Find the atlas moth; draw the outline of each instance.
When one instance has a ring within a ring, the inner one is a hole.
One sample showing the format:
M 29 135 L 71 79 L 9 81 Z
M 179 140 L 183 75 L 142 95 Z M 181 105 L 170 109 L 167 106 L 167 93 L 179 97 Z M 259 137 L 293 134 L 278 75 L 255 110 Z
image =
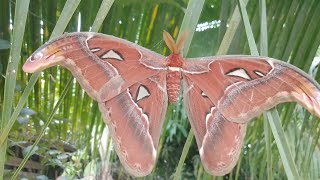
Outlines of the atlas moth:
M 155 165 L 160 133 L 165 117 L 168 103 L 174 103 L 178 101 L 181 81 L 183 85 L 183 100 L 190 123 L 195 136 L 201 159 L 205 169 L 213 175 L 221 176 L 230 172 L 237 163 L 245 134 L 248 121 L 278 104 L 284 102 L 294 101 L 306 108 L 309 112 L 320 117 L 320 108 L 319 104 L 320 90 L 318 83 L 301 70 L 287 63 L 267 57 L 259 57 L 239 55 L 204 57 L 186 59 L 180 55 L 186 38 L 185 34 L 175 42 L 168 32 L 163 31 L 163 39 L 172 53 L 168 58 L 126 40 L 103 34 L 87 32 L 69 33 L 46 43 L 32 54 L 23 66 L 23 70 L 28 73 L 38 72 L 55 65 L 63 66 L 71 72 L 89 96 L 98 102 L 100 110 L 111 133 L 115 149 L 122 164 L 129 173 L 135 176 L 145 176 L 149 174 Z

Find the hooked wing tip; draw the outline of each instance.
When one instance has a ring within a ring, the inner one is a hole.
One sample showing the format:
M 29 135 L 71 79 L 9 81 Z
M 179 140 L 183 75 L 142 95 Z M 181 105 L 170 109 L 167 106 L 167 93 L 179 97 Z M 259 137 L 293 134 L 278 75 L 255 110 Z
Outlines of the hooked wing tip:
M 22 68 L 24 72 L 28 73 L 32 73 L 36 72 L 39 68 L 39 66 L 42 64 L 38 62 L 43 58 L 44 54 L 42 53 L 41 48 L 39 49 L 30 56 L 26 61 Z
M 22 67 L 23 71 L 27 73 L 30 73 L 39 72 L 45 69 L 53 66 L 58 64 L 60 61 L 66 59 L 62 56 L 55 56 L 55 55 L 48 57 L 35 58 L 35 56 L 33 55 L 31 56 L 30 56 Z
M 293 92 L 292 95 L 297 103 L 305 107 L 310 113 L 315 115 L 318 117 L 320 117 L 320 92 L 313 89 L 311 89 L 309 93 L 304 93 L 306 92 L 300 93 Z
M 52 43 L 50 47 L 45 47 L 49 45 L 43 45 L 45 46 L 41 47 L 30 56 L 26 61 L 22 68 L 24 72 L 29 73 L 39 72 L 47 68 L 51 67 L 55 65 L 58 65 L 60 61 L 65 60 L 64 54 L 63 53 L 56 45 Z
M 34 66 L 30 65 L 32 64 L 28 62 L 30 60 L 28 59 L 24 65 L 22 67 L 23 71 L 27 73 L 31 73 L 35 72 Z

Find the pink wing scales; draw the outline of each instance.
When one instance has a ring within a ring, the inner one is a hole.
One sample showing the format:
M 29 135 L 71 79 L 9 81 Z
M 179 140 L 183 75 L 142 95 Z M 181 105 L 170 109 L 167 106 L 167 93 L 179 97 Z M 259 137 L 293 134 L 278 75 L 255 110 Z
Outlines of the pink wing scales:
M 23 70 L 30 73 L 43 70 L 54 65 L 60 65 L 66 67 L 77 79 L 80 84 L 93 99 L 100 102 L 108 100 L 122 92 L 130 86 L 137 82 L 160 73 L 165 67 L 165 57 L 151 51 L 128 41 L 115 37 L 97 33 L 69 33 L 45 44 L 36 51 L 26 62 L 23 67 Z
M 42 70 L 55 65 L 60 65 L 65 67 L 71 71 L 85 91 L 95 100 L 99 101 L 99 106 L 113 138 L 116 150 L 124 167 L 134 176 L 144 176 L 150 173 L 155 163 L 156 151 L 158 144 L 161 130 L 168 102 L 166 87 L 165 57 L 125 40 L 110 36 L 94 33 L 70 33 L 47 43 L 36 51 L 27 61 L 23 67 L 23 71 L 31 73 Z
M 105 118 L 104 118 L 109 127 L 115 144 L 115 148 L 120 159 L 127 171 L 136 176 L 144 176 L 150 173 L 155 164 L 158 144 L 161 130 L 167 107 L 167 94 L 165 90 L 165 73 L 160 74 L 137 83 L 131 86 L 125 91 L 110 100 L 103 103 L 99 103 L 99 106 Z
M 31 73 L 56 65 L 61 65 L 69 69 L 89 95 L 99 102 L 99 106 L 107 122 L 116 146 L 116 150 L 122 162 L 129 172 L 136 176 L 142 176 L 148 174 L 154 166 L 156 151 L 167 105 L 166 78 L 166 63 L 164 57 L 128 41 L 114 37 L 95 33 L 72 33 L 63 36 L 46 44 L 34 53 L 23 66 L 23 71 Z M 226 56 L 202 58 L 198 61 L 186 61 L 182 69 L 185 90 L 184 97 L 192 127 L 195 131 L 197 141 L 200 151 L 201 158 L 207 170 L 216 175 L 222 175 L 228 173 L 234 166 L 238 158 L 246 127 L 245 123 L 262 112 L 282 102 L 291 101 L 296 101 L 305 107 L 312 113 L 320 115 L 319 100 L 319 85 L 310 78 L 303 72 L 285 63 L 268 58 L 241 56 Z M 157 101 L 161 104 L 153 104 Z
M 220 57 L 214 57 L 202 58 L 192 61 L 186 61 L 183 68 L 184 88 L 184 98 L 191 124 L 194 130 L 202 161 L 206 169 L 214 175 L 223 175 L 231 171 L 238 159 L 242 142 L 246 127 L 246 122 L 278 104 L 284 102 L 294 101 L 305 107 L 312 113 L 318 116 L 320 115 L 320 89 L 318 84 L 305 73 L 291 65 L 270 58 L 243 56 L 224 56 Z
M 305 107 L 310 112 L 320 117 L 320 89 L 318 84 L 302 71 L 289 64 L 269 58 L 244 56 L 224 56 L 226 57 L 208 58 L 194 62 L 188 61 L 186 62 L 184 75 L 197 85 L 212 101 L 216 106 L 218 111 L 222 113 L 224 117 L 230 121 L 241 123 L 247 122 L 260 114 L 264 111 L 269 109 L 282 102 L 296 102 Z M 195 63 L 200 64 L 196 66 L 192 65 Z
M 232 170 L 238 160 L 246 130 L 246 124 L 233 123 L 225 119 L 221 113 L 217 112 L 217 109 L 210 99 L 191 81 L 187 77 L 184 80 L 184 101 L 189 119 L 196 138 L 196 141 L 198 146 L 201 159 L 206 170 L 212 174 L 219 176 L 225 175 Z

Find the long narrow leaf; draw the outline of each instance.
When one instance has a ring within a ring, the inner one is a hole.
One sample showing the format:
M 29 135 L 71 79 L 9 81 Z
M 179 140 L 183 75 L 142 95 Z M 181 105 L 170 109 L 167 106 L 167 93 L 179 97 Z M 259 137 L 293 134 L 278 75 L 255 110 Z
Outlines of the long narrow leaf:
M 267 22 L 266 5 L 266 1 L 264 0 L 260 0 L 259 2 L 260 6 L 261 16 L 261 21 L 260 40 L 260 54 L 263 56 L 268 56 L 268 45 L 267 26 Z M 266 158 L 267 165 L 266 163 L 267 169 L 267 179 L 270 180 L 272 179 L 272 159 L 271 155 L 272 151 L 271 140 L 270 126 L 268 121 L 264 121 L 264 130 L 266 145 L 266 154 L 267 160 Z M 264 114 L 264 119 L 267 119 L 267 117 L 265 113 Z M 262 168 L 261 171 L 264 171 Z
M 242 18 L 244 25 L 248 40 L 250 50 L 251 54 L 255 56 L 259 56 L 259 54 L 253 34 L 250 24 L 249 19 L 245 6 L 244 2 L 241 0 L 239 0 L 239 5 Z
M 27 14 L 30 0 L 18 0 L 16 4 L 14 24 L 13 30 L 12 43 L 8 65 L 6 73 L 6 77 L 4 89 L 4 100 L 3 104 L 2 115 L 0 125 L 0 132 L 2 132 L 6 127 L 9 122 L 10 116 L 12 111 L 12 107 L 14 102 L 15 90 L 17 73 L 18 69 L 18 65 L 20 60 L 20 55 L 22 44 Z M 4 143 L 0 145 L 0 178 L 1 180 L 4 174 L 4 168 L 6 152 L 7 145 L 6 141 L 7 135 L 2 140 Z
M 205 0 L 190 0 L 183 20 L 181 26 L 178 38 L 179 37 L 183 31 L 187 30 L 188 32 L 188 37 L 185 43 L 183 51 L 184 51 L 183 54 L 187 55 L 188 52 L 191 44 L 192 38 L 194 34 L 196 27 L 197 24 L 201 14 Z
M 192 143 L 192 142 L 194 135 L 192 130 L 190 130 L 185 144 L 183 148 L 182 154 L 179 161 L 174 177 L 174 180 L 178 180 L 180 176 L 183 166 L 185 160 L 187 156 L 189 150 Z
M 223 38 L 217 53 L 217 55 L 223 55 L 227 54 L 228 51 L 230 47 L 232 41 L 235 35 L 237 28 L 238 28 L 241 21 L 241 17 L 240 13 L 239 8 L 237 5 L 236 8 L 234 10 L 229 23 L 229 26 Z M 243 6 L 247 6 L 246 5 L 248 2 L 248 0 L 244 0 L 243 2 Z
M 98 31 L 102 24 L 110 9 L 114 1 L 115 0 L 103 0 L 98 12 L 95 19 L 94 23 L 93 23 L 91 31 L 94 32 L 98 32 Z
M 275 108 L 266 113 L 267 114 L 272 131 L 276 141 L 281 158 L 288 177 L 288 179 L 300 179 L 299 174 L 296 167 L 291 153 L 286 139 L 280 122 L 280 118 L 278 113 Z

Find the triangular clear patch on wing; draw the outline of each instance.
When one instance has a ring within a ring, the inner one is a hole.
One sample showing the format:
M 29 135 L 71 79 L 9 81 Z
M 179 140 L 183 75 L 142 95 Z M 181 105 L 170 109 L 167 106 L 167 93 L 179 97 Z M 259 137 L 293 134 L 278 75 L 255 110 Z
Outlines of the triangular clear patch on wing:
M 123 56 L 118 52 L 113 50 L 110 50 L 108 51 L 101 56 L 102 59 L 113 59 L 121 61 L 125 60 L 121 57 Z
M 231 76 L 233 76 L 243 78 L 248 80 L 252 80 L 252 78 L 247 74 L 249 73 L 245 72 L 247 71 L 241 68 L 237 68 L 239 69 L 235 69 L 227 73 L 226 74 L 226 75 Z
M 138 91 L 136 101 L 138 101 L 146 97 L 150 96 L 150 94 L 147 88 L 148 87 L 146 87 L 142 85 L 138 88 Z

